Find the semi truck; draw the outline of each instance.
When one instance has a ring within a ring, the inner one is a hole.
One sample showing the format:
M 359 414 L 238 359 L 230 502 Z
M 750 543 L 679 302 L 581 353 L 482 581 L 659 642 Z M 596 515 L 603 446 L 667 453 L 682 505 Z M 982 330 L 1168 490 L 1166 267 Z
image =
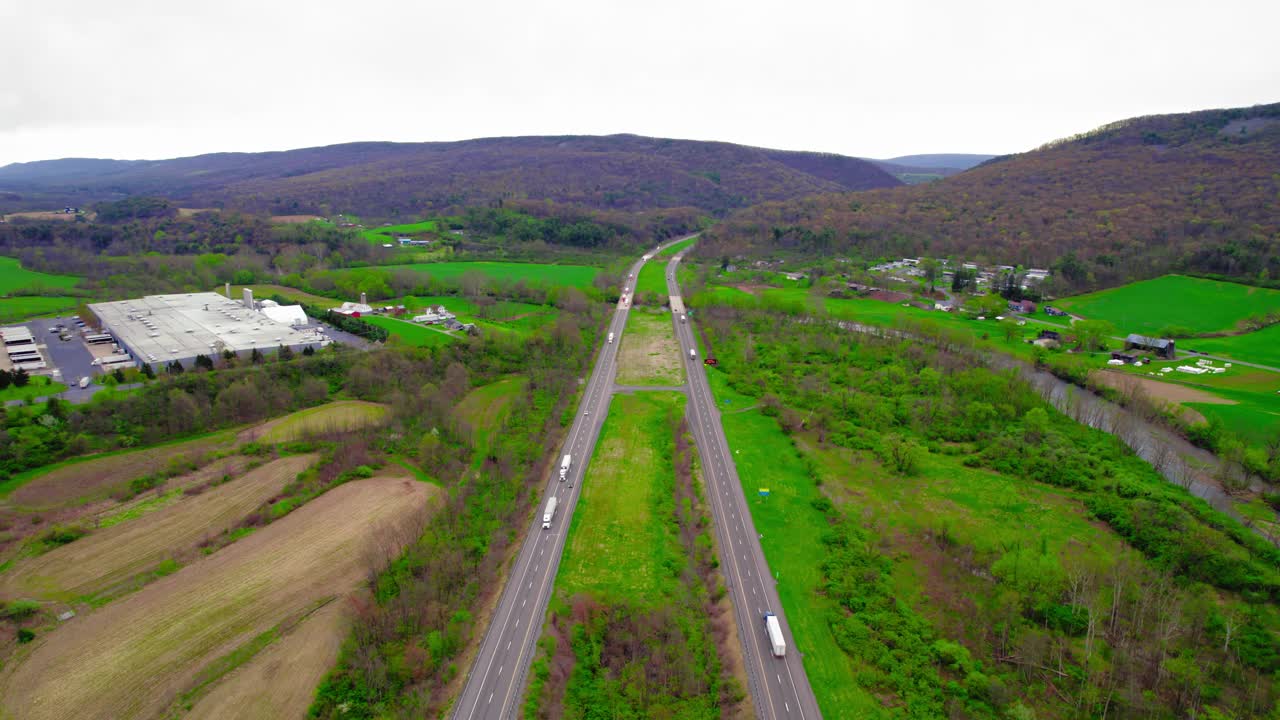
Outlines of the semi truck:
M 764 619 L 766 628 L 772 647 L 772 652 L 775 657 L 785 657 L 786 645 L 777 616 L 771 612 L 764 612 Z M 554 507 L 554 497 L 552 501 Z
M 544 513 L 542 527 L 544 529 L 550 529 L 552 520 L 557 506 L 557 498 L 553 496 L 548 499 L 548 501 Z
M 84 376 L 80 378 L 78 385 L 81 389 L 88 387 L 91 381 L 89 376 Z
M 561 481 L 565 480 L 571 466 L 571 454 L 565 454 L 562 459 L 559 472 L 559 477 Z
M 690 358 L 692 359 L 696 358 L 696 349 L 692 348 L 690 350 Z
M 608 333 L 608 341 L 611 345 L 612 344 L 614 340 L 614 334 L 615 333 L 612 332 Z

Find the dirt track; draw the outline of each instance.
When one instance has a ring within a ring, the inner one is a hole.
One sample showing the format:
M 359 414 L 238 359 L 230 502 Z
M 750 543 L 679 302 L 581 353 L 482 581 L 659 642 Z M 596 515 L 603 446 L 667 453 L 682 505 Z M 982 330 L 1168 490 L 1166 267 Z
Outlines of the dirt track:
M 373 554 L 385 557 L 415 534 L 408 526 L 422 516 L 434 487 L 404 478 L 374 478 L 341 485 L 282 519 L 192 565 L 94 613 L 74 619 L 36 642 L 27 656 L 16 660 L 0 679 L 0 715 L 35 720 L 70 718 L 81 720 L 155 717 L 193 684 L 200 670 L 274 626 L 309 609 L 322 599 L 351 590 L 361 582 Z

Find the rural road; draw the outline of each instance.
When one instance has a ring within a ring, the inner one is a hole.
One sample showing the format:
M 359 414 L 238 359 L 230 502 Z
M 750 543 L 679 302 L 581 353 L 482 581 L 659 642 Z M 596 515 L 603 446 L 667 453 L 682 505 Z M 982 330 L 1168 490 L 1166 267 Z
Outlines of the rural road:
M 598 438 L 615 385 L 616 359 L 631 305 L 631 292 L 623 294 L 604 333 L 615 333 L 614 343 L 603 342 L 561 454 L 572 455 L 572 463 L 566 483 L 559 482 L 557 462 L 538 502 L 536 512 L 479 649 L 453 713 L 454 720 L 496 720 L 515 717 L 522 702 L 524 686 L 549 603 L 554 580 L 587 464 Z M 559 502 L 550 529 L 542 529 L 543 511 L 550 496 L 556 496 Z M 645 260 L 641 258 L 630 269 L 633 276 L 625 286 L 633 288 Z M 688 238 L 682 237 L 664 243 L 660 249 Z
M 706 476 L 706 493 L 710 501 L 720 547 L 720 568 L 725 574 L 738 623 L 749 687 L 758 717 L 818 720 L 821 714 L 802 664 L 803 648 L 797 648 L 784 615 L 773 575 L 769 570 L 724 433 L 702 362 L 703 358 L 690 358 L 689 351 L 698 348 L 691 326 L 674 313 L 672 319 L 687 369 L 688 419 Z M 777 615 L 787 642 L 787 651 L 783 658 L 775 658 L 763 622 L 764 611 L 771 611 Z M 680 291 L 675 276 L 683 251 L 669 262 L 667 276 L 669 294 L 678 298 Z M 767 479 L 760 478 L 760 484 L 767 485 Z

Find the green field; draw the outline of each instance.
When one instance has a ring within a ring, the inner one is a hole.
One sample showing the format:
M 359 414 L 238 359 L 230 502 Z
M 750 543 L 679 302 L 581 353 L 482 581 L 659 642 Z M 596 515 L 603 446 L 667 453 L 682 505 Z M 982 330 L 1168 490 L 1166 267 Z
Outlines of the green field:
M 29 318 L 64 313 L 73 309 L 85 299 L 76 297 L 58 296 L 18 296 L 0 298 L 0 324 L 13 322 Z
M 1187 347 L 1205 353 L 1224 356 L 1252 363 L 1265 365 L 1275 368 L 1280 368 L 1280 325 L 1273 325 L 1264 329 L 1237 336 L 1214 338 L 1200 338 L 1179 343 L 1179 348 Z
M 691 246 L 698 240 L 695 237 L 672 244 L 657 254 L 657 257 L 669 257 L 676 254 L 682 250 Z
M 20 262 L 16 258 L 6 257 L 0 257 L 0 295 L 7 295 L 17 290 L 23 289 L 58 288 L 70 288 L 75 286 L 81 281 L 78 277 L 62 275 L 52 275 L 25 269 L 20 266 Z
M 556 582 L 561 597 L 566 599 L 583 592 L 605 601 L 627 600 L 642 606 L 660 605 L 678 589 L 679 579 L 664 569 L 670 564 L 683 565 L 683 551 L 669 518 L 675 501 L 670 492 L 671 463 L 669 414 L 682 413 L 685 399 L 681 393 L 652 393 L 614 396 L 595 451 L 590 460 L 572 522 Z
M 511 401 L 523 393 L 528 379 L 523 376 L 512 376 L 473 389 L 454 407 L 453 412 L 456 417 L 469 425 L 471 429 L 481 437 L 486 437 L 491 433 L 501 428 L 504 421 L 510 410 Z
M 1257 313 L 1280 310 L 1280 291 L 1176 275 L 1168 275 L 1156 279 L 1132 283 L 1119 287 L 1056 301 L 1054 305 L 1086 318 L 1106 320 L 1114 324 L 1121 334 L 1140 333 L 1151 335 L 1161 334 L 1167 328 L 1182 328 L 1191 333 L 1208 333 L 1234 330 L 1240 320 Z
M 67 389 L 65 384 L 53 381 L 47 377 L 34 375 L 26 386 L 18 387 L 11 385 L 0 392 L 0 404 L 15 400 L 24 400 L 58 394 Z
M 655 295 L 658 299 L 657 304 L 665 304 L 668 296 L 668 290 L 665 278 L 667 265 L 666 261 L 655 259 L 645 264 L 636 280 L 633 290 L 637 293 L 645 293 Z
M 388 242 L 395 242 L 397 237 L 406 236 L 412 236 L 424 233 L 435 233 L 438 228 L 438 223 L 434 219 L 420 222 L 385 227 L 369 228 L 362 230 L 361 235 L 370 242 L 380 244 Z
M 417 347 L 430 347 L 446 345 L 458 340 L 461 336 L 448 333 L 442 329 L 438 329 L 409 321 L 389 317 L 374 315 L 365 315 L 361 319 L 375 326 L 384 328 L 395 338 L 409 345 Z
M 470 272 L 474 272 L 496 281 L 515 282 L 522 280 L 531 285 L 588 287 L 599 272 L 599 268 L 573 265 L 553 265 L 526 263 L 494 262 L 441 262 L 380 266 L 378 270 L 393 271 L 405 269 L 428 274 L 440 280 L 455 280 Z
M 333 402 L 299 411 L 264 424 L 251 432 L 254 439 L 269 443 L 280 443 L 298 440 L 309 434 L 336 431 L 346 431 L 377 424 L 383 420 L 387 413 L 387 407 L 376 403 L 351 400 Z

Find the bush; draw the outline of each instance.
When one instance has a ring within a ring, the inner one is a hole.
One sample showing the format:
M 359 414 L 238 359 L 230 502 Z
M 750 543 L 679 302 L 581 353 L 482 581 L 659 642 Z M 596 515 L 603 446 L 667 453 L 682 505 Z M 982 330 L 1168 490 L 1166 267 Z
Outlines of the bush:
M 29 600 L 18 600 L 7 603 L 0 607 L 0 617 L 12 620 L 21 620 L 33 615 L 38 611 L 40 607 L 39 603 Z
M 17 639 L 20 644 L 25 644 L 30 642 L 35 639 L 35 634 L 32 630 L 25 628 L 18 629 Z

